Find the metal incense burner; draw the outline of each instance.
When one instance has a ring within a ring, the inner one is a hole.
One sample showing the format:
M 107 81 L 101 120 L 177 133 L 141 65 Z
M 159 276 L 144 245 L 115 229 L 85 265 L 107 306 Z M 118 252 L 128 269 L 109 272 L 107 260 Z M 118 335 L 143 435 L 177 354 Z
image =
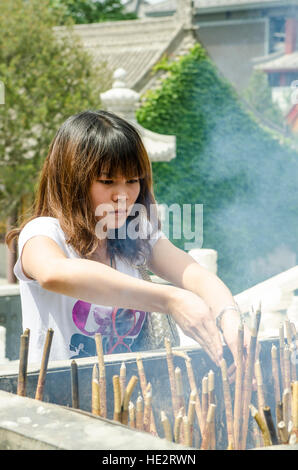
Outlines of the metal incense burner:
M 251 345 L 243 365 L 240 383 L 236 373 L 236 381 L 229 383 L 227 371 L 233 361 L 230 351 L 225 347 L 221 367 L 216 367 L 207 354 L 198 346 L 174 348 L 166 341 L 164 350 L 101 356 L 100 351 L 100 335 L 96 336 L 98 356 L 64 361 L 48 362 L 51 336 L 47 336 L 41 364 L 26 364 L 26 346 L 19 360 L 3 365 L 0 371 L 0 449 L 7 449 L 150 449 L 203 449 L 209 450 L 275 448 L 297 449 L 296 439 L 298 423 L 297 366 L 291 362 L 290 351 L 297 337 L 285 337 L 257 340 L 257 331 L 252 332 Z M 24 332 L 23 337 L 27 335 L 29 344 L 29 332 Z

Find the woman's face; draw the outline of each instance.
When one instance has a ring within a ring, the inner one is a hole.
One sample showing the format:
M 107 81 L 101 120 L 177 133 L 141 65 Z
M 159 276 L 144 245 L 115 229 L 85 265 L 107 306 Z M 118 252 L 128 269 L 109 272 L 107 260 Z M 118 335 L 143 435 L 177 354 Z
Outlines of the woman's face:
M 101 220 L 104 216 L 104 221 L 108 229 L 115 229 L 121 227 L 125 222 L 127 217 L 131 211 L 138 197 L 140 190 L 140 182 L 138 177 L 127 179 L 118 174 L 114 179 L 108 179 L 107 174 L 103 172 L 91 185 L 90 192 L 92 207 L 96 216 L 97 220 Z

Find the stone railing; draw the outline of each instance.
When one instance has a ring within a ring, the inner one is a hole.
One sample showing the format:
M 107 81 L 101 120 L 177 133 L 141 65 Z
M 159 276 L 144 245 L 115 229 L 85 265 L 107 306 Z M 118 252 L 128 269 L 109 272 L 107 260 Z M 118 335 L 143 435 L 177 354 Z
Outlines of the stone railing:
M 298 298 L 295 294 L 296 289 L 298 289 L 298 266 L 283 272 L 244 291 L 235 296 L 235 298 L 241 310 L 249 320 L 251 308 L 256 309 L 261 302 L 262 313 L 260 331 L 260 336 L 278 336 L 280 323 L 287 318 L 298 328 Z
M 279 326 L 287 318 L 293 323 L 298 331 L 298 296 L 295 295 L 295 290 L 298 289 L 298 265 L 292 268 L 256 285 L 236 295 L 235 299 L 245 317 L 245 322 L 251 327 L 251 315 L 252 309 L 256 310 L 260 303 L 262 313 L 259 333 L 259 337 L 264 338 L 275 337 L 279 337 Z M 180 331 L 181 341 L 181 345 L 195 345 L 195 341 L 189 338 Z

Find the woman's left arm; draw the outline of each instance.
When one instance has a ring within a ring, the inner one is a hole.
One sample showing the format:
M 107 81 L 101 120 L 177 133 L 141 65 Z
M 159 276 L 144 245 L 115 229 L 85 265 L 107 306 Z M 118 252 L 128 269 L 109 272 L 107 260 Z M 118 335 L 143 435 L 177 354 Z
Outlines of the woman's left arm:
M 176 286 L 191 291 L 199 296 L 206 304 L 210 310 L 210 315 L 214 321 L 223 312 L 220 319 L 220 325 L 227 343 L 236 359 L 238 327 L 240 322 L 240 314 L 231 292 L 225 284 L 220 280 L 218 276 L 199 265 L 193 258 L 182 250 L 176 247 L 167 239 L 162 238 L 157 241 L 154 246 L 148 267 L 152 272 Z M 249 339 L 246 331 L 245 340 L 246 346 Z M 235 309 L 229 308 L 225 308 L 235 306 Z
M 236 305 L 232 295 L 230 291 L 224 283 L 214 274 L 201 266 L 189 255 L 182 250 L 176 247 L 167 239 L 159 239 L 154 246 L 151 258 L 148 266 L 150 270 L 160 277 L 168 281 L 175 286 L 192 291 L 203 299 L 210 308 L 213 316 L 215 319 L 226 306 Z

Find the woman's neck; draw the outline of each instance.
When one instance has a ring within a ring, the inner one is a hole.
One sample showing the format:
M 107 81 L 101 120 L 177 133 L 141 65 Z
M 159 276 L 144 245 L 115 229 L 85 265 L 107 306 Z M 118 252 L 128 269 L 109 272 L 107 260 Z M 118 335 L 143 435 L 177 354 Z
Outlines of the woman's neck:
M 97 249 L 94 251 L 91 257 L 92 260 L 100 262 L 107 265 L 111 266 L 111 260 L 107 250 L 107 244 L 106 242 L 101 244 L 99 241 Z

